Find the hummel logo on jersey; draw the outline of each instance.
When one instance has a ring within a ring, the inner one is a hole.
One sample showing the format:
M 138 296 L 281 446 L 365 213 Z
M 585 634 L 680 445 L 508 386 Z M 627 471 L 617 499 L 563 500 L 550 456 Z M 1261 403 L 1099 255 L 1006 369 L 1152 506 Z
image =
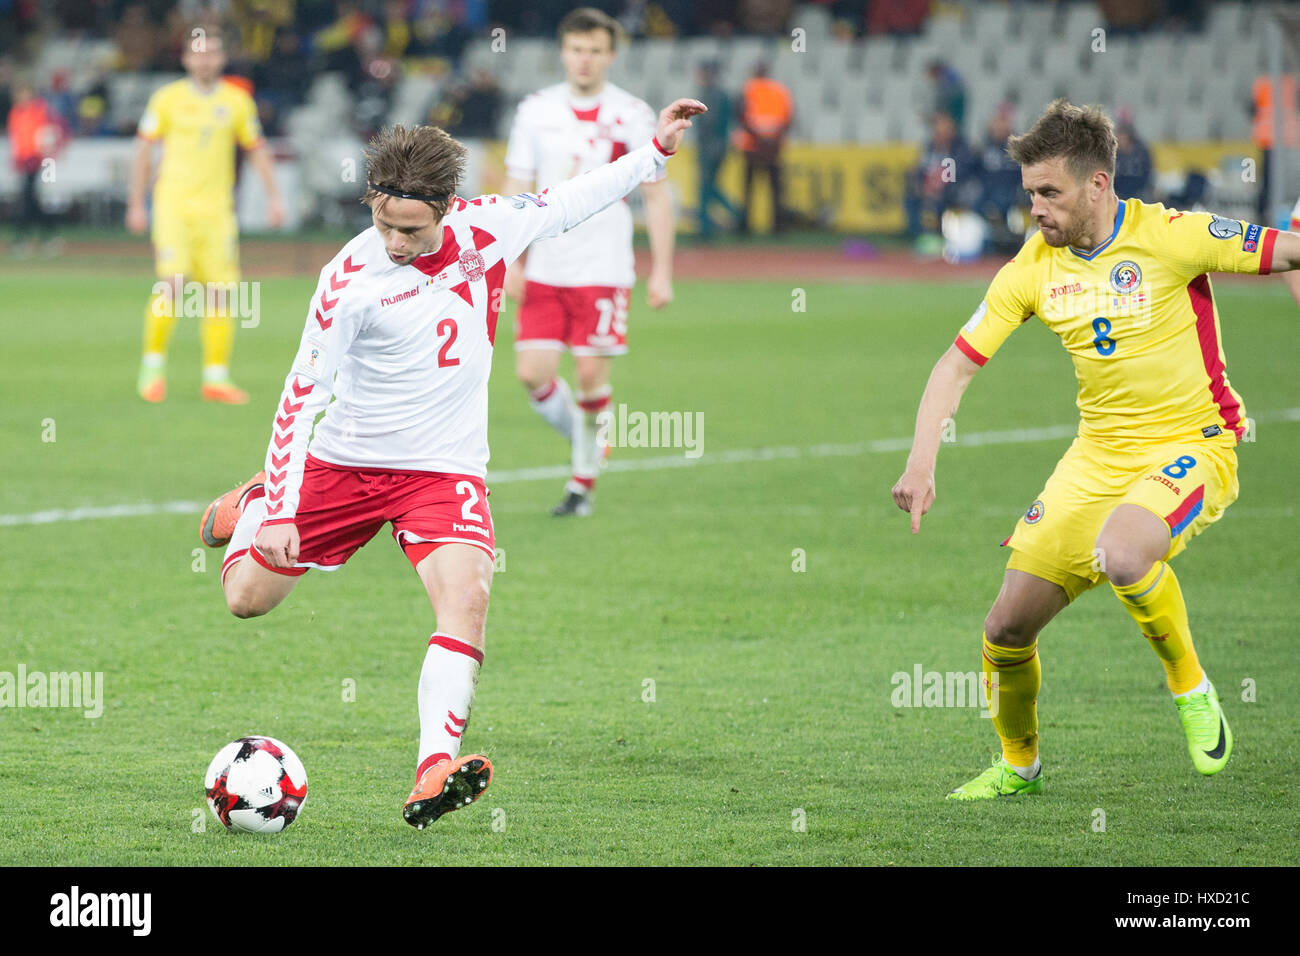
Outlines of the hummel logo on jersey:
M 381 297 L 381 307 L 384 307 L 395 304 L 418 294 L 420 290 L 419 286 L 411 289 L 392 297 Z
M 459 523 L 453 522 L 453 530 L 459 532 L 471 532 L 486 537 L 488 536 L 488 531 L 481 527 L 473 525 L 464 525 Z

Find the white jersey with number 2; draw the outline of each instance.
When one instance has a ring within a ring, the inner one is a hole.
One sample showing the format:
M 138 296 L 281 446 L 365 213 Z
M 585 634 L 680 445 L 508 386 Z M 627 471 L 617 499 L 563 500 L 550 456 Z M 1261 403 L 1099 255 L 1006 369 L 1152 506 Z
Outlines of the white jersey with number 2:
M 402 266 L 388 258 L 382 237 L 373 226 L 355 237 L 324 267 L 310 301 L 301 342 L 279 401 L 266 457 L 268 522 L 285 521 L 296 514 L 307 451 L 322 461 L 349 467 L 485 476 L 489 453 L 487 437 L 488 382 L 505 270 L 531 242 L 572 229 L 664 170 L 667 155 L 652 141 L 653 129 L 640 146 L 617 160 L 541 193 L 454 200 L 444 221 L 441 248 Z

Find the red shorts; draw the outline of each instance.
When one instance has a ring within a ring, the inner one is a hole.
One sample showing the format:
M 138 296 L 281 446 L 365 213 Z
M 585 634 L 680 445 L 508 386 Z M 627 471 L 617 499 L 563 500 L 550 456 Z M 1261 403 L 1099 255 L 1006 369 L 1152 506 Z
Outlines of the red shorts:
M 257 563 L 279 574 L 301 575 L 309 568 L 336 570 L 388 522 L 392 523 L 393 535 L 413 566 L 443 543 L 473 544 L 495 558 L 494 532 L 483 479 L 471 475 L 406 471 L 357 469 L 323 462 L 308 454 L 294 523 L 300 538 L 299 558 L 294 568 L 273 568 L 254 546 L 248 550 Z
M 516 323 L 515 349 L 537 348 L 568 349 L 575 355 L 613 356 L 627 352 L 626 324 L 630 289 L 604 286 L 562 287 L 528 281 Z

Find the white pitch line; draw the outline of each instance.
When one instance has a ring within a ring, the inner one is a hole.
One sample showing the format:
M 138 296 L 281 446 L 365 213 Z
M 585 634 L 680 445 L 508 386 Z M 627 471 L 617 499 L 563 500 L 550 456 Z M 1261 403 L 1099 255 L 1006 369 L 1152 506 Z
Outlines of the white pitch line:
M 807 447 L 789 446 L 727 450 L 691 459 L 683 454 L 611 461 L 605 470 L 611 472 L 651 471 L 715 464 L 735 464 L 779 460 L 883 454 L 910 450 L 912 437 L 834 444 L 820 444 Z M 207 502 L 173 501 L 161 503 L 147 503 L 49 510 L 25 514 L 0 514 L 0 527 L 7 527 L 166 514 L 194 514 L 206 507 Z M 972 432 L 961 435 L 955 445 L 961 447 L 1030 443 L 1070 438 L 1077 434 L 1077 425 L 1059 425 L 1038 428 Z M 566 464 L 488 473 L 487 485 L 567 478 L 571 476 L 571 467 Z M 1255 421 L 1270 423 L 1300 422 L 1300 407 L 1264 414 Z

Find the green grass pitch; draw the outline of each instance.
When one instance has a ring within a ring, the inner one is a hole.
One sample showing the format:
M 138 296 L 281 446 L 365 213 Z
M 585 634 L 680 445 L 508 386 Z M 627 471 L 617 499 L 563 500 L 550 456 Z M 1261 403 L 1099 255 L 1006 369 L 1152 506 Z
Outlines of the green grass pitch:
M 997 545 L 1037 493 L 1070 439 L 943 447 L 936 505 L 915 539 L 888 494 L 907 452 L 871 450 L 869 441 L 907 437 L 928 371 L 983 293 L 973 284 L 806 285 L 806 312 L 794 312 L 789 284 L 680 281 L 671 311 L 651 314 L 638 287 L 631 322 L 632 353 L 616 365 L 614 400 L 635 409 L 703 412 L 705 453 L 696 465 L 608 473 L 592 520 L 559 523 L 545 513 L 561 492 L 560 479 L 489 482 L 504 570 L 494 580 L 486 656 L 464 751 L 489 754 L 497 776 L 480 802 L 417 833 L 399 817 L 416 762 L 415 683 L 434 618 L 416 578 L 385 530 L 337 574 L 311 573 L 270 616 L 242 622 L 226 613 L 217 582 L 221 552 L 195 554 L 198 511 L 36 524 L 0 523 L 0 671 L 103 671 L 105 712 L 95 721 L 72 709 L 0 709 L 0 864 L 922 864 L 1300 864 L 1294 833 L 1300 778 L 1296 725 L 1297 442 L 1294 307 L 1277 279 L 1218 286 L 1230 375 L 1258 423 L 1256 443 L 1241 445 L 1241 499 L 1177 561 L 1200 654 L 1222 695 L 1237 738 L 1232 763 L 1214 779 L 1193 772 L 1160 665 L 1107 588 L 1088 593 L 1044 632 L 1040 718 L 1047 787 L 1043 797 L 988 805 L 956 805 L 942 797 L 986 765 L 997 739 L 976 708 L 894 708 L 895 672 L 978 670 L 981 621 L 998 589 L 1006 554 Z M 255 400 L 242 409 L 199 402 L 197 329 L 182 322 L 171 352 L 168 402 L 146 407 L 133 392 L 147 279 L 85 264 L 4 276 L 5 342 L 0 391 L 1 515 L 138 503 L 205 502 L 258 468 L 269 434 L 273 405 L 301 330 L 310 280 L 265 281 L 260 326 L 238 332 L 233 371 Z M 220 746 L 248 732 L 275 735 L 294 747 L 309 771 L 310 797 L 298 822 L 275 838 L 226 834 L 205 808 L 201 775 Z M 973 382 L 958 417 L 958 434 L 1075 423 L 1071 365 L 1050 332 L 1031 322 Z M 567 449 L 529 409 L 512 372 L 511 317 L 503 318 L 490 406 L 494 472 L 564 463 Z M 616 462 L 681 455 L 672 449 L 617 449 Z M 795 448 L 765 458 L 727 452 Z

